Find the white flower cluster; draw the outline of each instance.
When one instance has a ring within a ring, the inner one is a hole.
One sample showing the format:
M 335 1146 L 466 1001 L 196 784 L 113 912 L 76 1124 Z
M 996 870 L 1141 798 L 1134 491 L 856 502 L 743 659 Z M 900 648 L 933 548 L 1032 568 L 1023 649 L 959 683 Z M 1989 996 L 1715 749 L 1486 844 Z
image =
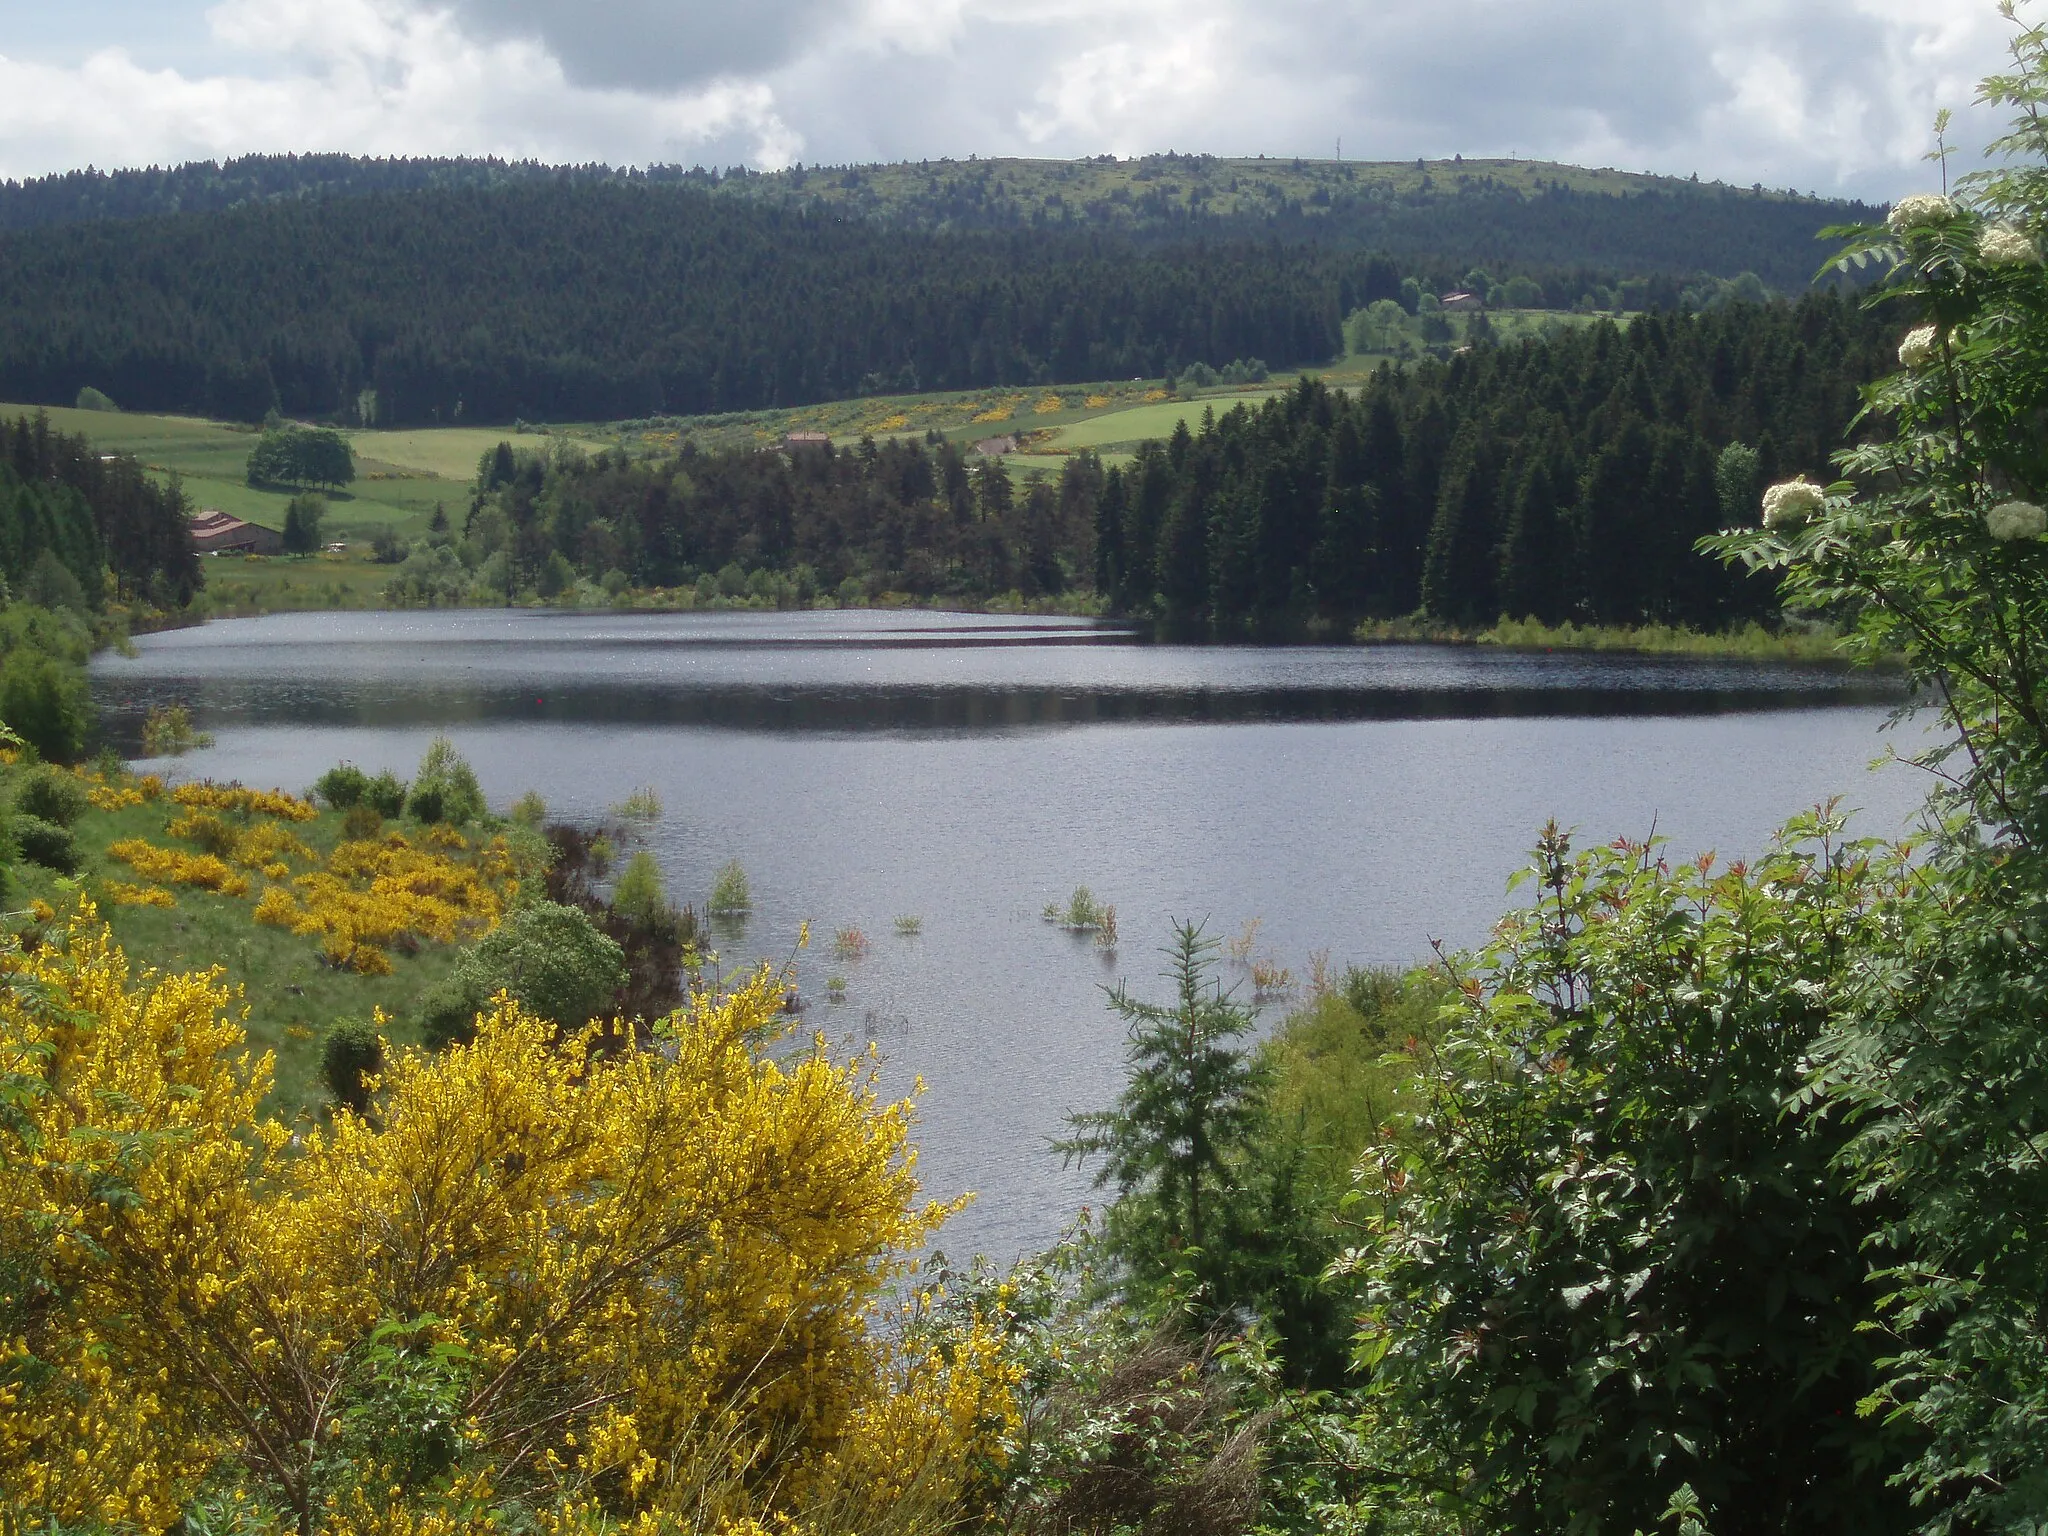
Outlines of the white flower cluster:
M 1762 501 L 1763 524 L 1767 527 L 1795 526 L 1807 520 L 1822 508 L 1825 497 L 1822 488 L 1802 477 L 1769 487 L 1765 492 Z
M 1892 208 L 1887 220 L 1888 227 L 1893 234 L 1902 235 L 1915 228 L 1947 221 L 1955 215 L 1955 207 L 1949 198 L 1936 194 L 1914 194 L 1900 199 Z
M 2033 503 L 2015 500 L 2002 503 L 1990 509 L 1985 516 L 1987 532 L 1995 541 L 2008 542 L 2024 538 L 2037 538 L 2048 532 L 2048 511 Z
M 1928 325 L 1915 328 L 1906 335 L 1898 349 L 1899 362 L 1907 368 L 1918 368 L 1936 360 L 1940 353 L 1937 327 Z
M 1980 237 L 1978 249 L 1981 257 L 1992 266 L 2005 266 L 2037 263 L 2041 259 L 2034 244 L 2023 231 L 2008 225 L 1994 225 L 1986 228 Z

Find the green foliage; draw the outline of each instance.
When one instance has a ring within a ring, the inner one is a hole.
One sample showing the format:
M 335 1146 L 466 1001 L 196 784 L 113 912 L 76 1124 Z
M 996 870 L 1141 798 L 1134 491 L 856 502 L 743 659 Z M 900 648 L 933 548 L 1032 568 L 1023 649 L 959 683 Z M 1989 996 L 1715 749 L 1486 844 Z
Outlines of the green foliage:
M 79 390 L 75 403 L 76 409 L 111 413 L 119 411 L 119 407 L 106 393 L 88 384 Z
M 121 595 L 173 609 L 187 604 L 204 583 L 189 536 L 189 503 L 175 476 L 164 484 L 130 452 L 105 454 L 86 438 L 52 430 L 46 416 L 0 420 L 0 568 L 12 583 L 25 573 L 41 550 L 53 550 L 95 607 L 104 591 L 104 572 L 111 570 Z
M 196 729 L 186 705 L 153 706 L 145 721 L 142 738 L 144 756 L 149 757 L 178 756 L 186 752 L 212 746 L 212 734 Z
M 750 885 L 744 869 L 737 860 L 731 860 L 717 872 L 706 910 L 715 915 L 735 915 L 750 912 L 752 908 Z
M 386 819 L 376 806 L 364 800 L 351 805 L 343 815 L 341 831 L 343 839 L 359 841 L 371 840 L 382 836 Z
M 1112 1244 L 1144 1281 L 1159 1282 L 1185 1261 L 1200 1267 L 1206 1243 L 1219 1234 L 1220 1203 L 1230 1183 L 1233 1160 L 1248 1146 L 1259 1124 L 1259 1096 L 1266 1076 L 1238 1045 L 1256 1023 L 1250 1011 L 1234 1004 L 1214 981 L 1216 945 L 1194 924 L 1180 923 L 1167 954 L 1175 1003 L 1169 1007 L 1140 1001 L 1119 984 L 1108 999 L 1128 1029 L 1126 1084 L 1114 1108 L 1068 1116 L 1075 1135 L 1055 1144 L 1068 1161 L 1098 1159 L 1096 1186 L 1117 1188 Z
M 33 768 L 21 778 L 15 792 L 15 808 L 20 812 L 63 827 L 71 827 L 89 808 L 89 801 L 84 783 L 74 774 L 46 765 Z
M 387 769 L 370 779 L 364 790 L 363 802 L 387 819 L 395 818 L 402 814 L 406 800 L 406 784 L 395 777 L 391 770 Z
M 503 989 L 539 1016 L 571 1028 L 607 1014 L 627 976 L 622 947 L 597 929 L 585 912 L 543 900 L 514 908 L 496 928 L 462 954 L 453 973 L 450 996 L 465 988 L 467 997 L 486 999 Z
M 445 822 L 458 826 L 481 820 L 487 813 L 484 799 L 473 769 L 446 737 L 437 737 L 429 746 L 414 777 L 406 803 L 406 812 L 423 822 Z
M 47 609 L 86 613 L 91 606 L 78 576 L 49 548 L 40 551 L 26 573 L 20 577 L 18 595 L 22 601 Z
M 108 553 L 92 500 L 75 485 L 19 474 L 13 465 L 0 457 L 0 572 L 19 598 L 43 608 L 83 612 L 98 605 Z M 10 433 L 0 428 L 0 450 Z
M 317 485 L 343 487 L 355 480 L 354 450 L 346 436 L 332 429 L 281 425 L 267 427 L 247 460 L 246 478 L 250 485 Z
M 1056 901 L 1047 903 L 1042 912 L 1043 920 L 1075 933 L 1094 933 L 1105 947 L 1113 947 L 1116 941 L 1116 912 L 1114 907 L 1098 902 L 1087 886 L 1077 887 L 1064 906 Z
M 11 817 L 13 839 L 23 858 L 65 875 L 76 875 L 82 864 L 82 855 L 75 837 L 69 827 L 25 813 L 17 813 Z
M 308 493 L 293 496 L 287 505 L 282 533 L 283 548 L 286 554 L 307 555 L 317 553 L 321 547 L 321 526 L 328 509 L 325 497 Z
M 510 818 L 515 824 L 530 828 L 538 828 L 546 821 L 547 807 L 543 798 L 535 791 L 529 789 L 515 802 L 510 811 Z
M 613 808 L 616 815 L 629 822 L 649 824 L 659 821 L 664 810 L 658 795 L 651 786 L 643 786 L 636 789 L 621 803 Z
M 322 1041 L 321 1065 L 322 1077 L 336 1103 L 358 1114 L 367 1114 L 369 1106 L 369 1088 L 366 1079 L 381 1073 L 384 1063 L 384 1042 L 373 1024 L 361 1020 L 341 1019 L 330 1025 Z
M 1549 828 L 1532 867 L 1536 904 L 1508 918 L 1464 989 L 1447 1038 L 1426 1057 L 1411 1132 L 1369 1149 L 1354 1209 L 1366 1233 L 1341 1266 L 1363 1297 L 1357 1359 L 1382 1407 L 1468 1472 L 1472 1498 L 1520 1529 L 1650 1530 L 1687 1485 L 1717 1530 L 1904 1530 L 1914 1522 L 1907 1499 L 1884 1479 L 1913 1445 L 1911 1433 L 1858 1412 L 1881 1378 L 1864 1246 L 1897 1214 L 1886 1202 L 1864 1203 L 1835 1161 L 1849 1135 L 1839 1120 L 1804 1114 L 1807 1058 L 1844 994 L 1846 960 L 1881 938 L 1880 909 L 1902 878 L 1878 847 L 1844 841 L 1837 816 L 1802 817 L 1753 867 L 1667 866 L 1655 846 L 1620 843 L 1573 856 L 1566 835 Z
M 346 810 L 363 802 L 370 782 L 369 777 L 361 769 L 350 763 L 340 763 L 323 773 L 313 784 L 314 793 L 331 807 L 338 810 Z
M 22 646 L 11 651 L 0 665 L 0 718 L 45 759 L 68 763 L 83 755 L 93 729 L 93 713 L 88 685 L 81 666 Z
M 431 1050 L 438 1051 L 474 1039 L 476 1017 L 488 1006 L 491 994 L 482 978 L 473 972 L 451 973 L 422 994 L 418 1007 L 418 1018 L 422 1042 Z
M 2041 1155 L 2040 1107 L 2048 1101 L 2048 962 L 2048 685 L 2040 666 L 2048 633 L 2048 451 L 2038 421 L 2048 390 L 2048 279 L 2038 247 L 2048 215 L 2048 137 L 2038 107 L 2048 83 L 2048 33 L 2004 9 L 2013 26 L 2013 71 L 1985 82 L 1984 97 L 2014 110 L 2013 131 L 1993 148 L 2010 163 L 1965 179 L 1954 202 L 1927 194 L 1901 201 L 1887 225 L 1846 231 L 1845 265 L 1879 267 L 1882 311 L 1913 327 L 1899 340 L 1900 369 L 1868 392 L 1870 412 L 1886 434 L 1841 455 L 1839 484 L 1774 490 L 1775 527 L 1717 543 L 1723 555 L 1781 575 L 1790 603 L 1853 623 L 1847 643 L 1861 652 L 1896 651 L 1941 716 L 1941 742 L 1924 760 L 1942 776 L 1913 891 L 1891 911 L 1886 943 L 1856 957 L 1845 1006 L 1815 1049 L 1827 1106 L 1855 1129 L 1841 1161 L 1866 1200 L 1893 1213 L 1875 1250 L 1895 1344 L 1887 1379 L 1871 1406 L 1927 1436 L 1905 1477 L 1936 1530 L 2036 1530 L 2048 1497 L 2048 1172 Z
M 1353 968 L 1337 988 L 1313 997 L 1283 1021 L 1259 1048 L 1272 1081 L 1266 1103 L 1274 1130 L 1298 1136 L 1303 1148 L 1304 1176 L 1314 1187 L 1313 1200 L 1332 1208 L 1348 1188 L 1358 1160 L 1387 1136 L 1401 1134 L 1416 1105 L 1413 1089 L 1430 1050 L 1440 1036 L 1440 1016 L 1449 988 L 1441 974 L 1426 969 L 1404 973 Z
M 634 926 L 652 928 L 674 921 L 674 909 L 668 901 L 660 872 L 651 854 L 642 849 L 633 855 L 616 883 L 610 904 L 613 910 Z

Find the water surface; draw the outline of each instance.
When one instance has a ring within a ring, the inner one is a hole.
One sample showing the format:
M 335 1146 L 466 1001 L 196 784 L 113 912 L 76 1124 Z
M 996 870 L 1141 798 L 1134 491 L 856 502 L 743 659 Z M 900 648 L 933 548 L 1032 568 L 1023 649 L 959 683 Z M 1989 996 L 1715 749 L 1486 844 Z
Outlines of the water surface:
M 500 808 L 531 787 L 561 816 L 589 820 L 648 784 L 666 808 L 648 841 L 679 899 L 699 901 L 728 858 L 749 870 L 758 911 L 722 952 L 785 958 L 805 917 L 821 940 L 797 962 L 813 1025 L 848 1043 L 880 1042 L 893 1088 L 923 1076 L 921 1167 L 932 1194 L 981 1193 L 948 1234 L 948 1247 L 1010 1256 L 1050 1239 L 1090 1192 L 1046 1150 L 1067 1111 L 1103 1106 L 1120 1085 L 1122 1035 L 1100 989 L 1121 976 L 1150 989 L 1171 921 L 1187 917 L 1228 935 L 1261 918 L 1259 951 L 1303 974 L 1318 950 L 1343 963 L 1403 964 L 1427 957 L 1431 941 L 1478 944 L 1505 906 L 1504 883 L 1546 818 L 1592 837 L 1668 835 L 1676 853 L 1753 854 L 1786 816 L 1839 793 L 1879 832 L 1902 828 L 1925 788 L 1910 769 L 1866 770 L 1885 749 L 1891 685 L 1830 669 L 1702 660 L 1523 654 L 1433 647 L 1164 647 L 1078 621 L 909 613 L 636 615 L 469 612 L 271 616 L 158 635 L 94 664 L 95 689 L 116 730 L 135 737 L 150 705 L 184 701 L 218 744 L 172 764 L 177 773 L 302 789 L 336 760 L 408 774 L 435 733 L 451 734 Z M 1039 921 L 1039 908 L 1083 883 L 1118 908 L 1123 944 L 1110 956 Z M 871 941 L 865 960 L 835 959 L 829 936 L 854 926 Z M 823 1003 L 826 976 L 847 980 L 845 1005 Z M 920 937 L 897 937 L 896 915 L 922 918 Z

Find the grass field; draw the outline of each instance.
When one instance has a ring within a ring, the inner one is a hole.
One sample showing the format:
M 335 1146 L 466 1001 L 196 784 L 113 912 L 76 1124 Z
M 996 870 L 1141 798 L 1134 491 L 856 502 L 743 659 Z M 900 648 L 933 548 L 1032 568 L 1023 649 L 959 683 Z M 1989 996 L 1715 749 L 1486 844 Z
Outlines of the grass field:
M 203 557 L 207 607 L 213 617 L 251 616 L 275 612 L 382 608 L 383 590 L 396 567 L 373 563 L 364 552 L 352 551 L 344 554 L 307 557 L 247 557 L 228 555 Z
M 1274 395 L 1274 389 L 1205 395 L 1191 400 L 1169 401 L 1101 414 L 1058 429 L 1046 445 L 1063 449 L 1095 448 L 1170 437 L 1179 423 L 1185 421 L 1191 432 L 1199 429 L 1204 412 L 1213 409 L 1219 418 L 1240 402 L 1256 407 Z
M 280 529 L 291 491 L 247 486 L 245 465 L 256 436 L 254 428 L 182 417 L 45 408 L 55 428 L 83 436 L 103 451 L 133 454 L 158 474 L 180 476 L 196 507 L 218 509 L 243 520 Z M 510 433 L 451 428 L 449 436 L 458 441 L 439 451 L 413 440 L 441 435 L 433 433 L 358 434 L 358 479 L 348 490 L 328 495 L 330 512 L 322 533 L 330 539 L 359 543 L 388 528 L 407 535 L 423 531 L 437 502 L 459 516 L 464 508 L 482 437 L 493 443 Z M 443 475 L 429 464 L 410 462 L 437 457 L 451 464 L 465 455 L 466 462 L 455 475 Z M 0 415 L 32 414 L 37 407 L 0 404 Z
M 504 441 L 522 448 L 549 447 L 562 440 L 581 447 L 603 446 L 608 437 L 591 429 L 576 429 L 601 439 L 594 443 L 587 437 L 560 430 L 544 435 L 521 432 L 513 428 L 468 427 L 380 431 L 359 431 L 348 433 L 361 463 L 374 463 L 416 475 L 427 475 L 467 487 L 474 478 L 480 458 Z

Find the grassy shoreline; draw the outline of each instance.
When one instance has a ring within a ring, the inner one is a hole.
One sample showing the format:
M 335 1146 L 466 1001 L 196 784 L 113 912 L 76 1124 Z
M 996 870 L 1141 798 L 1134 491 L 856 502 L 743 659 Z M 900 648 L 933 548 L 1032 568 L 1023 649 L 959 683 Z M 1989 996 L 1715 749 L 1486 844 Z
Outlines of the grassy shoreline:
M 1725 631 L 1702 631 L 1679 626 L 1653 624 L 1637 626 L 1547 625 L 1533 619 L 1499 621 L 1481 630 L 1413 618 L 1364 621 L 1352 633 L 1353 640 L 1364 645 L 1427 643 L 1532 651 L 1600 652 L 1790 662 L 1848 667 L 1868 665 L 1844 653 L 1839 634 L 1825 626 L 1771 630 L 1754 621 Z

